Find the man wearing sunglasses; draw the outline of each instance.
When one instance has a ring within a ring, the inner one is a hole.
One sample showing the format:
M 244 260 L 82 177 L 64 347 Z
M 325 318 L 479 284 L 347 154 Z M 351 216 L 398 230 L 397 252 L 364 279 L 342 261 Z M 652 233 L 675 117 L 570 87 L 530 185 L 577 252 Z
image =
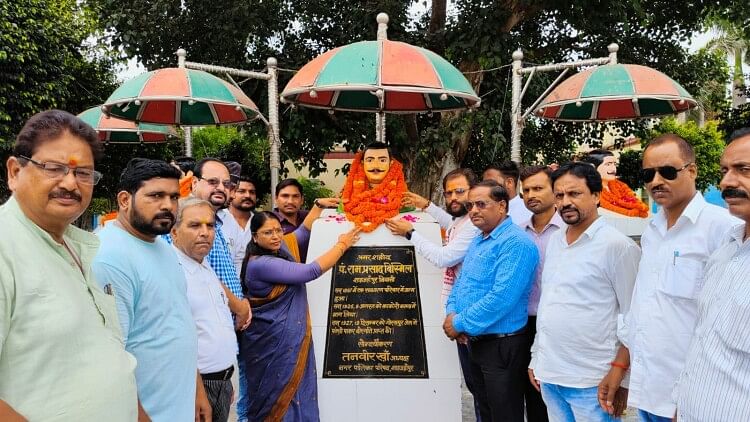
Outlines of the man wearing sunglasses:
M 537 248 L 529 237 L 507 217 L 508 195 L 505 189 L 493 180 L 480 182 L 471 189 L 466 205 L 471 221 L 481 232 L 470 244 L 457 279 L 447 301 L 446 310 L 447 315 L 443 325 L 444 331 L 450 339 L 469 343 L 470 368 L 475 387 L 475 399 L 479 404 L 480 415 L 483 422 L 501 421 L 524 422 L 524 389 L 526 381 L 527 313 L 528 299 L 539 258 Z
M 443 180 L 443 190 L 446 206 L 445 211 L 416 193 L 406 192 L 402 201 L 403 206 L 411 206 L 422 209 L 436 219 L 446 233 L 443 245 L 436 245 L 414 230 L 413 225 L 408 221 L 399 217 L 386 221 L 386 225 L 394 235 L 407 237 L 415 246 L 416 252 L 439 268 L 445 268 L 441 293 L 441 311 L 445 310 L 445 305 L 470 243 L 479 233 L 479 229 L 471 223 L 466 206 L 469 191 L 477 182 L 476 177 L 471 169 L 460 168 L 447 173 Z M 475 388 L 468 361 L 469 357 L 468 344 L 457 342 L 459 360 L 467 388 L 474 396 Z M 475 413 L 479 422 L 481 419 L 477 401 L 475 399 Z
M 687 422 L 710 421 L 750 421 L 750 314 L 750 228 L 750 126 L 733 132 L 720 161 L 722 177 L 720 188 L 731 214 L 739 218 L 739 222 L 733 225 L 724 240 L 724 244 L 712 254 L 705 266 L 704 287 L 698 300 L 698 311 L 696 329 L 686 355 L 682 373 L 679 377 L 675 390 L 677 402 L 677 420 Z
M 675 404 L 672 395 L 672 388 L 681 371 L 694 330 L 698 311 L 697 299 L 703 286 L 704 269 L 709 256 L 724 243 L 724 239 L 736 220 L 723 208 L 707 203 L 695 185 L 697 169 L 693 147 L 676 134 L 664 134 L 652 140 L 643 152 L 642 175 L 646 188 L 656 203 L 661 207 L 643 232 L 641 239 L 642 254 L 630 309 L 619 335 L 624 344 L 620 353 L 621 361 L 630 366 L 629 405 L 638 409 L 642 421 L 668 422 L 674 414 Z M 624 374 L 623 368 L 613 367 L 600 386 L 612 396 Z M 611 412 L 606 402 L 611 401 L 604 397 L 603 406 Z
M 94 187 L 102 175 L 93 168 L 102 151 L 95 130 L 70 113 L 52 109 L 32 116 L 19 133 L 7 162 L 8 185 L 13 195 L 0 209 L 1 230 L 0 241 L 0 418 L 3 422 L 34 420 L 78 420 L 136 421 L 138 415 L 134 357 L 124 349 L 114 298 L 99 287 L 91 273 L 91 262 L 99 246 L 96 236 L 71 225 L 89 205 Z

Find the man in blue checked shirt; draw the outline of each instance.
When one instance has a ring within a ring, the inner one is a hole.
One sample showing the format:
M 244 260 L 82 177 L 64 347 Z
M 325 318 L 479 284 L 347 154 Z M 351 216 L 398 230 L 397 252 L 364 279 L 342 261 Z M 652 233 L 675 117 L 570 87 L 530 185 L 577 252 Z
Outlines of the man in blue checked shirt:
M 528 382 L 524 349 L 528 341 L 526 332 L 528 300 L 539 258 L 538 250 L 532 241 L 512 220 L 507 214 L 509 199 L 507 191 L 493 179 L 479 183 L 470 190 L 466 207 L 472 222 L 481 232 L 469 246 L 461 271 L 447 302 L 444 330 L 448 337 L 459 342 L 470 342 L 470 364 L 477 391 L 475 397 L 478 402 L 482 421 L 524 421 L 524 383 Z

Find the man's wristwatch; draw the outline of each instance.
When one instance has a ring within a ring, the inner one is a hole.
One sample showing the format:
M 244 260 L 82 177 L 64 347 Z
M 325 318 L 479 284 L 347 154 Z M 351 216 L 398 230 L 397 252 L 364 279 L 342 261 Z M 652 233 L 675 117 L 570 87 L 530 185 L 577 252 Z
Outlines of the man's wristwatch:
M 405 233 L 405 238 L 409 240 L 411 240 L 412 235 L 415 230 L 415 229 L 411 228 L 413 229 L 411 229 Z
M 321 204 L 317 198 L 314 201 L 314 205 L 319 208 L 327 208 L 325 207 Z

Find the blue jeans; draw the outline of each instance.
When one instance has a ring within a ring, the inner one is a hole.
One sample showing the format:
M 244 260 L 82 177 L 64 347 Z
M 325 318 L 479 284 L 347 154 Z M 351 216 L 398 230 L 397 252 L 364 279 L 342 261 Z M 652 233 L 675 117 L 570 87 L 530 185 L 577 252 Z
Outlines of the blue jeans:
M 653 414 L 644 410 L 638 409 L 639 418 L 643 422 L 671 422 L 673 418 L 669 417 L 665 417 Z
M 239 396 L 236 405 L 237 416 L 238 422 L 248 422 L 248 409 L 249 393 L 247 387 L 247 382 L 245 376 L 245 363 L 243 359 L 239 358 L 238 361 L 238 369 L 239 373 L 238 377 L 239 385 Z
M 541 393 L 547 408 L 550 422 L 605 422 L 618 421 L 619 419 L 610 415 L 600 407 L 597 397 L 597 387 L 585 388 L 577 388 L 567 387 L 553 384 L 541 383 Z

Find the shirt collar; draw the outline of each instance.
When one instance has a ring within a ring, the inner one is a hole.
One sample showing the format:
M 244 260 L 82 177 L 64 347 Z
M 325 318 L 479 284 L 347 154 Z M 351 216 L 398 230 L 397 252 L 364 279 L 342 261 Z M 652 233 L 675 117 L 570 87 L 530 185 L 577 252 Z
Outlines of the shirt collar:
M 739 245 L 737 246 L 742 246 L 744 242 L 744 238 L 745 234 L 746 226 L 747 223 L 741 222 L 743 223 L 737 223 L 733 225 L 729 232 L 729 236 L 731 237 L 732 241 L 734 241 Z
M 694 196 L 683 211 L 678 220 L 683 218 L 683 217 L 690 221 L 692 224 L 696 224 L 702 211 L 708 204 L 700 192 L 696 192 Z M 662 229 L 664 232 L 666 229 L 667 222 L 666 213 L 663 207 L 659 209 L 656 215 L 652 220 L 650 224 Z
M 555 226 L 559 229 L 565 226 L 565 224 L 560 215 L 556 210 L 555 212 L 550 220 L 547 224 L 543 229 L 540 234 L 548 230 L 551 226 Z M 529 230 L 536 233 L 533 222 L 532 217 L 525 221 L 525 222 L 520 226 L 526 230 Z
M 565 234 L 567 230 L 561 231 L 562 235 L 561 238 L 564 245 L 568 246 L 572 246 L 582 241 L 583 238 L 593 238 L 600 229 L 606 224 L 605 219 L 599 216 L 573 243 L 568 244 L 568 242 Z
M 179 260 L 183 268 L 186 273 L 191 275 L 196 273 L 204 268 L 208 268 L 206 264 L 206 258 L 204 258 L 203 262 L 199 263 L 192 258 L 188 256 L 177 247 L 173 243 L 173 247 L 177 254 Z
M 501 223 L 490 233 L 489 237 L 496 239 L 500 236 L 500 234 L 513 224 L 511 218 L 508 214 Z

